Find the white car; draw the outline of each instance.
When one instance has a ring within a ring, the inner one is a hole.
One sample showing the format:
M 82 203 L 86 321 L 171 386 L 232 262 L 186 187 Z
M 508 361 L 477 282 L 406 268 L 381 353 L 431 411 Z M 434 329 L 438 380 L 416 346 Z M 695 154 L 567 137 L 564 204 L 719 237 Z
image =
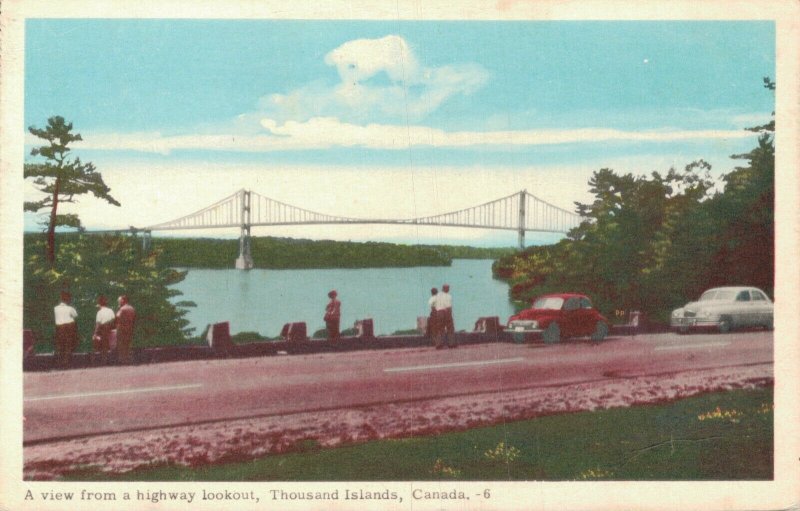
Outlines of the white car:
M 714 288 L 704 292 L 698 301 L 688 303 L 683 307 L 672 311 L 670 326 L 681 334 L 693 329 L 715 329 L 723 333 L 735 328 L 759 326 L 769 329 L 773 329 L 773 303 L 765 293 L 759 289 L 752 287 L 735 286 Z

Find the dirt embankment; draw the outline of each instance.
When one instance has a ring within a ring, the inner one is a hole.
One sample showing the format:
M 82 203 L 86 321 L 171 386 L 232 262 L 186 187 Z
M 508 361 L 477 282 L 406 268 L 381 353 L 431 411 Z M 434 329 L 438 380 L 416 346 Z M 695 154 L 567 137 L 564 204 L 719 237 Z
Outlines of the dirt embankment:
M 192 466 L 253 458 L 270 454 L 291 451 L 301 442 L 312 440 L 325 448 L 379 439 L 427 435 L 532 418 L 545 415 L 667 402 L 707 392 L 768 386 L 773 383 L 773 364 L 747 366 L 629 378 L 612 378 L 594 382 L 562 386 L 532 388 L 501 393 L 492 393 L 380 405 L 329 411 L 253 418 L 205 424 L 165 428 L 151 431 L 130 432 L 28 446 L 24 450 L 24 477 L 28 480 L 54 480 L 67 472 L 90 467 L 107 473 L 119 473 L 150 465 L 169 464 Z

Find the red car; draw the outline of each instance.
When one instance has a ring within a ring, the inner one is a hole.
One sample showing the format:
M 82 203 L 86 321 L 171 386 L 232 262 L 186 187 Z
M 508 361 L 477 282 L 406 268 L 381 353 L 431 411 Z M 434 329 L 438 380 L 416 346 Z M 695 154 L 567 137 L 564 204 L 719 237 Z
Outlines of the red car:
M 608 320 L 593 308 L 590 299 L 584 295 L 572 293 L 562 293 L 540 296 L 535 299 L 531 308 L 510 317 L 508 321 L 508 328 L 513 332 L 540 332 L 545 343 L 557 343 L 563 338 L 583 336 L 590 336 L 592 341 L 598 342 L 603 340 L 608 332 Z

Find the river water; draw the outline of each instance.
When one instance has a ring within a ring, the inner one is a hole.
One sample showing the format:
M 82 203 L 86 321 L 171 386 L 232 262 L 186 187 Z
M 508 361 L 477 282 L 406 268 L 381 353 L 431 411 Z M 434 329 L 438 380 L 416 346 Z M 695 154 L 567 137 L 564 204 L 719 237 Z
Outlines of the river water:
M 449 283 L 453 297 L 455 326 L 459 330 L 471 330 L 477 317 L 498 315 L 503 323 L 514 310 L 508 298 L 508 285 L 491 277 L 491 260 L 457 260 L 449 267 L 384 268 L 375 269 L 241 270 L 230 269 L 220 270 L 191 269 L 184 281 L 174 287 L 184 294 L 174 300 L 193 300 L 198 306 L 190 309 L 187 318 L 198 335 L 210 323 L 230 321 L 231 332 L 258 332 L 265 336 L 276 337 L 285 322 L 306 321 L 309 335 L 324 327 L 323 316 L 329 290 L 336 289 L 342 304 L 341 329 L 350 328 L 357 319 L 374 318 L 375 334 L 391 334 L 397 331 L 415 328 L 417 316 L 427 316 L 430 288 Z

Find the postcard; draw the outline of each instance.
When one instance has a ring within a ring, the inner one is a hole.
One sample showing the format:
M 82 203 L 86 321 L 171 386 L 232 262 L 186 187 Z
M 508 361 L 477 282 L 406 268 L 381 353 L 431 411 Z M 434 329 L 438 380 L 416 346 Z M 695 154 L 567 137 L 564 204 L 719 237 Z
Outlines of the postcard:
M 798 293 L 798 5 L 791 2 L 387 2 L 372 0 L 345 2 L 59 2 L 7 1 L 2 12 L 2 219 L 1 287 L 3 440 L 0 509 L 474 510 L 544 509 L 787 509 L 800 504 Z

